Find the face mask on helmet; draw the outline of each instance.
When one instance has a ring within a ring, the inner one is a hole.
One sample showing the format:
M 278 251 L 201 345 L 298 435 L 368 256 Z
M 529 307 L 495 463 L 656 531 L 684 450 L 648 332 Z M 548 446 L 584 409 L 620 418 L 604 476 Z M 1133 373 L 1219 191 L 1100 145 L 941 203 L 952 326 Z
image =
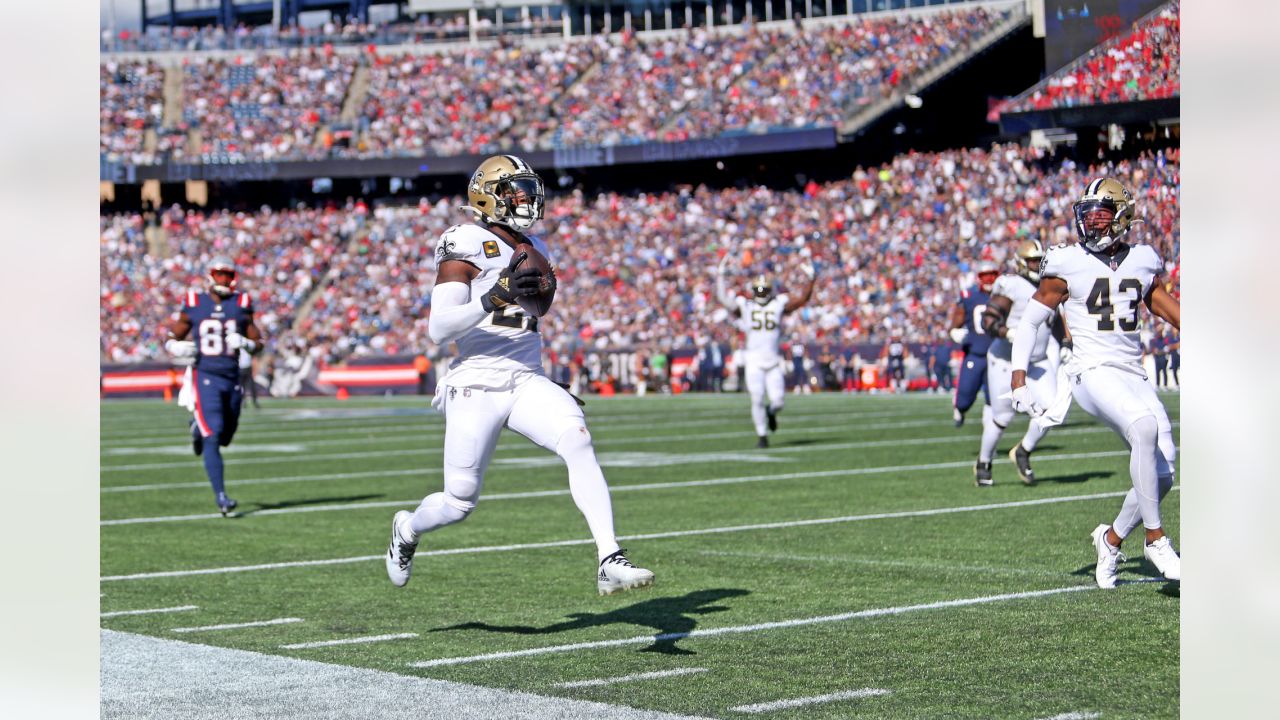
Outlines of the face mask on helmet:
M 541 180 L 525 162 L 513 156 L 494 156 L 485 161 L 475 172 L 468 187 L 469 208 L 480 215 L 487 222 L 508 227 L 520 232 L 527 230 L 544 215 L 545 191 Z
M 1072 205 L 1077 232 L 1083 244 L 1088 250 L 1096 252 L 1105 250 L 1127 233 L 1133 220 L 1134 208 L 1131 196 L 1119 182 L 1111 179 L 1100 179 L 1092 182 L 1080 200 Z
M 1018 273 L 1034 283 L 1038 283 L 1040 279 L 1040 269 L 1044 255 L 1043 248 L 1039 242 L 1034 240 L 1027 240 L 1020 245 L 1016 253 L 1016 264 Z
M 774 292 L 772 285 L 763 274 L 756 277 L 752 285 L 752 288 L 755 299 L 762 304 L 767 302 L 772 299 Z
M 210 290 L 214 293 L 224 297 L 230 296 L 235 291 L 237 273 L 234 265 L 231 261 L 224 258 L 217 258 L 210 264 L 207 274 L 207 280 Z

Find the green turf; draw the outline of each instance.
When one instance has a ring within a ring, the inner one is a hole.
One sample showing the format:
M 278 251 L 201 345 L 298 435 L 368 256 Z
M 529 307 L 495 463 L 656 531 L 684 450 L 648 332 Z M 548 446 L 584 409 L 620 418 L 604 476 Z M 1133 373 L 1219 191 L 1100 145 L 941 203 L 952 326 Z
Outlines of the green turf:
M 1104 718 L 1175 717 L 1178 713 L 1178 586 L 1158 581 L 1133 536 L 1119 577 L 1130 582 L 1109 593 L 1093 589 L 1090 529 L 1113 518 L 1129 482 L 1123 443 L 1077 407 L 1033 455 L 1040 484 L 1022 486 L 1004 455 L 1026 427 L 1017 419 L 999 445 L 993 489 L 974 488 L 971 469 L 980 431 L 976 410 L 964 428 L 953 429 L 947 397 L 789 396 L 772 449 L 757 451 L 744 395 L 591 399 L 586 412 L 613 494 L 617 528 L 634 561 L 658 573 L 655 588 L 605 597 L 595 595 L 593 550 L 556 458 L 511 433 L 503 437 L 479 507 L 468 521 L 424 537 L 411 584 L 399 590 L 387 582 L 382 562 L 392 514 L 439 488 L 443 424 L 422 399 L 264 401 L 263 411 L 246 410 L 235 444 L 226 453 L 228 491 L 241 502 L 241 518 L 219 519 L 198 458 L 191 457 L 183 410 L 156 402 L 111 402 L 102 406 L 102 519 L 149 521 L 101 527 L 103 612 L 196 605 L 198 611 L 103 618 L 105 628 L 441 679 L 711 717 L 745 717 L 733 707 L 863 688 L 887 688 L 891 694 L 766 713 L 770 718 L 1042 718 L 1067 713 L 1101 713 Z M 696 632 L 1070 587 L 1078 591 L 705 636 Z M 628 638 L 643 639 L 629 644 L 419 668 L 415 662 Z M 557 683 L 692 667 L 708 672 L 596 687 L 563 689 Z M 409 632 L 420 637 L 369 644 L 287 650 L 285 644 Z M 135 574 L 318 561 L 344 562 L 173 577 L 127 578 Z M 180 634 L 172 628 L 298 617 L 302 623 Z M 1177 489 L 1162 504 L 1166 527 L 1177 543 L 1180 499 Z M 563 542 L 578 544 L 443 554 L 434 551 Z M 1171 419 L 1178 420 L 1177 395 L 1165 395 Z M 655 634 L 692 632 L 695 636 L 654 640 Z

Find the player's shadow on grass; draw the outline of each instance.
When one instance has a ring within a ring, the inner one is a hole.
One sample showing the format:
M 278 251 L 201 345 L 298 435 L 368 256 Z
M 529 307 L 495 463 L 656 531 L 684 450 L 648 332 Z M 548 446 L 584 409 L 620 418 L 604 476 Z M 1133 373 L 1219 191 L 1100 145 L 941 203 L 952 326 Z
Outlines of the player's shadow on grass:
M 1065 475 L 1053 475 L 1041 476 L 1037 473 L 1037 480 L 1038 484 L 1054 483 L 1082 483 L 1090 480 L 1108 478 L 1116 473 L 1109 471 L 1092 471 L 1088 472 Z
M 240 510 L 237 515 L 247 516 L 265 510 L 272 510 L 303 506 L 333 503 L 343 503 L 377 499 L 386 497 L 382 494 L 367 494 L 365 495 L 330 497 L 314 498 L 273 503 L 254 503 L 254 509 Z
M 641 651 L 678 655 L 691 655 L 696 653 L 676 646 L 676 642 L 685 637 L 697 627 L 697 619 L 692 616 L 730 610 L 727 606 L 713 604 L 723 600 L 748 594 L 746 589 L 708 589 L 695 591 L 682 596 L 650 599 L 622 608 L 602 613 L 570 613 L 572 619 L 542 627 L 515 625 L 497 625 L 481 622 L 469 622 L 430 630 L 436 632 L 459 630 L 478 630 L 527 635 L 551 634 L 614 624 L 622 624 L 648 626 L 657 630 L 652 644 Z

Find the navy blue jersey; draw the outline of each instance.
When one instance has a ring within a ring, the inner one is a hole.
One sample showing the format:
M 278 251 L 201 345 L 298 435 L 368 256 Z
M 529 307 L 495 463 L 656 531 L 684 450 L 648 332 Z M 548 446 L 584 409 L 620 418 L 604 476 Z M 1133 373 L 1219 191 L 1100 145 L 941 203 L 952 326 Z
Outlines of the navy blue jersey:
M 981 323 L 981 316 L 990 298 L 989 294 L 976 286 L 962 292 L 959 304 L 964 308 L 965 314 L 964 327 L 968 332 L 968 336 L 962 346 L 966 354 L 985 356 L 992 339 L 983 331 Z
M 198 293 L 191 291 L 185 295 L 182 310 L 190 320 L 192 327 L 192 339 L 196 343 L 197 353 L 194 366 L 196 371 L 234 379 L 239 378 L 238 350 L 229 349 L 225 337 L 232 332 L 243 335 L 247 326 L 252 321 L 253 309 L 249 295 L 237 292 L 226 298 L 221 298 L 208 293 Z

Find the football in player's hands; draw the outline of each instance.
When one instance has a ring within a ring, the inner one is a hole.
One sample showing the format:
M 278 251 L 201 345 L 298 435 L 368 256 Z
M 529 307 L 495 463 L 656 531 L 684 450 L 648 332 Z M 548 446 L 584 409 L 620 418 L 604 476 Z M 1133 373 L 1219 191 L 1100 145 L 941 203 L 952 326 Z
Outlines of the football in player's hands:
M 518 294 L 516 300 L 526 314 L 540 317 L 550 310 L 555 295 L 557 284 L 554 269 L 545 256 L 529 243 L 520 243 L 515 248 L 515 257 L 523 253 L 526 259 L 514 266 L 512 277 L 518 287 L 518 278 L 523 275 L 528 278 L 530 269 L 538 275 L 536 290 L 528 294 Z

